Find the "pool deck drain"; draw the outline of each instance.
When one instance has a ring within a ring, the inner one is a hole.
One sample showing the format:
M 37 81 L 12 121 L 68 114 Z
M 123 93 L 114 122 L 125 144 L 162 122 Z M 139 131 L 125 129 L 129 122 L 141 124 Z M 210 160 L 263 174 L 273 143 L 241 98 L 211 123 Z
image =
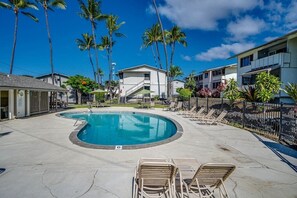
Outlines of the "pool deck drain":
M 272 198 L 277 197 L 296 198 L 297 192 L 297 174 L 279 155 L 290 162 L 293 166 L 297 165 L 296 151 L 288 148 L 280 150 L 274 150 L 280 155 L 273 152 L 264 142 L 271 142 L 270 146 L 278 143 L 262 138 L 262 142 L 252 134 L 246 131 L 229 126 L 202 126 L 180 116 L 175 112 L 166 112 L 158 109 L 152 110 L 136 110 L 132 108 L 104 108 L 104 110 L 113 111 L 149 112 L 169 117 L 178 121 L 182 126 L 184 130 L 182 137 L 167 144 L 134 150 L 105 150 L 84 148 L 71 143 L 68 138 L 71 131 L 75 129 L 74 120 L 60 118 L 52 114 L 38 116 L 27 119 L 22 119 L 0 122 L 2 132 L 9 131 L 12 132 L 0 138 L 0 166 L 6 168 L 5 172 L 0 175 L 0 198 L 55 197 L 62 198 L 67 197 L 97 197 L 112 198 L 116 197 L 131 198 L 132 180 L 137 162 L 141 157 L 150 158 L 196 158 L 200 163 L 215 162 L 234 163 L 237 167 L 226 184 L 230 197 L 251 198 L 266 197 Z M 82 112 L 88 109 L 81 109 Z

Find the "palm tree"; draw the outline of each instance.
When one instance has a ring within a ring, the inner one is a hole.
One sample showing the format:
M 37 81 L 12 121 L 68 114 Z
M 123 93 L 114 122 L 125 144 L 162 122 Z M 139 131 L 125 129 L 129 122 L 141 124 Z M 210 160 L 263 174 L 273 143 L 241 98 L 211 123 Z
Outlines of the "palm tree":
M 14 35 L 12 53 L 10 65 L 10 74 L 12 74 L 13 70 L 14 61 L 16 45 L 17 41 L 18 23 L 18 18 L 20 10 L 24 10 L 28 8 L 32 8 L 33 9 L 38 10 L 37 6 L 33 3 L 26 0 L 9 0 L 9 3 L 1 2 L 0 3 L 0 7 L 2 7 L 13 11 L 15 15 L 15 20 Z M 32 14 L 28 12 L 22 11 L 21 12 L 21 13 L 27 16 L 36 22 L 38 22 L 38 18 L 37 18 Z
M 186 35 L 185 33 L 181 31 L 180 27 L 176 26 L 174 26 L 171 30 L 167 31 L 166 32 L 167 43 L 171 46 L 171 51 L 170 64 L 170 68 L 173 64 L 173 60 L 175 49 L 176 42 L 181 44 L 185 47 L 187 47 L 187 43 L 185 39 L 186 39 Z
M 109 81 L 108 86 L 111 93 L 111 89 L 112 71 L 112 48 L 114 44 L 113 39 L 113 35 L 115 35 L 117 37 L 121 37 L 125 36 L 125 35 L 119 32 L 118 32 L 120 28 L 126 22 L 122 22 L 118 24 L 117 21 L 119 17 L 114 15 L 108 15 L 106 19 L 106 27 L 108 31 L 109 47 L 109 54 L 108 52 L 109 58 L 108 57 L 109 63 Z
M 160 70 L 161 68 L 162 70 L 162 65 L 160 56 L 159 47 L 158 43 L 162 41 L 162 35 L 161 30 L 159 24 L 154 24 L 153 26 L 145 31 L 143 37 L 143 45 L 144 47 L 153 46 L 154 44 L 158 60 Z
M 158 20 L 161 30 L 162 34 L 162 38 L 164 50 L 166 66 L 166 73 L 168 79 L 169 72 L 168 59 L 168 57 L 166 45 L 165 33 L 163 27 L 161 19 L 159 13 L 156 3 L 156 1 L 154 0 L 152 0 L 153 2 L 156 13 Z M 167 80 L 167 96 L 170 96 L 170 92 L 169 88 L 170 86 L 170 82 Z
M 180 67 L 178 66 L 171 65 L 170 68 L 169 72 L 169 76 L 170 86 L 172 85 L 171 82 L 176 78 L 183 75 L 183 73 Z M 171 95 L 172 93 L 172 88 L 171 90 Z
M 87 33 L 83 34 L 82 35 L 82 39 L 76 39 L 76 44 L 77 42 L 78 47 L 81 51 L 85 51 L 87 50 L 88 52 L 90 63 L 92 67 L 94 78 L 95 83 L 97 80 L 96 76 L 96 72 L 93 62 L 91 54 L 91 49 L 94 48 L 94 44 L 92 35 L 90 35 Z
M 84 3 L 83 0 L 78 0 L 78 1 L 80 5 L 81 12 L 79 15 L 83 18 L 91 22 L 92 31 L 94 46 L 97 46 L 95 30 L 97 25 L 96 21 L 104 20 L 107 17 L 101 13 L 101 8 L 100 10 L 101 2 L 102 1 L 92 0 L 87 0 L 87 4 Z M 97 71 L 99 68 L 99 64 L 97 47 L 95 49 L 96 68 Z M 100 84 L 99 80 L 98 79 L 98 84 Z
M 104 75 L 104 73 L 102 69 L 100 67 L 97 71 L 98 78 L 100 75 L 100 83 L 102 86 L 102 79 Z
M 52 84 L 54 84 L 54 72 L 53 55 L 53 51 L 52 42 L 49 25 L 48 16 L 48 10 L 53 11 L 54 8 L 66 9 L 66 4 L 64 0 L 35 0 L 43 7 L 45 16 L 46 24 L 47 31 L 49 44 L 50 52 L 50 58 L 51 72 Z

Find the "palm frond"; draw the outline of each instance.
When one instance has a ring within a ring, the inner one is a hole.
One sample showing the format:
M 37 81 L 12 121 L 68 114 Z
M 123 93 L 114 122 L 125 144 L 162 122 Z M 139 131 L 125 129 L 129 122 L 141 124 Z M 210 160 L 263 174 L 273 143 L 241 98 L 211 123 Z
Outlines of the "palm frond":
M 54 0 L 50 2 L 49 5 L 50 7 L 54 7 L 62 9 L 66 9 L 66 2 L 63 0 Z
M 40 20 L 32 14 L 31 13 L 22 11 L 21 13 L 30 18 L 36 22 L 37 22 Z
M 0 2 L 0 8 L 3 8 L 12 9 L 12 6 L 11 5 L 4 2 Z

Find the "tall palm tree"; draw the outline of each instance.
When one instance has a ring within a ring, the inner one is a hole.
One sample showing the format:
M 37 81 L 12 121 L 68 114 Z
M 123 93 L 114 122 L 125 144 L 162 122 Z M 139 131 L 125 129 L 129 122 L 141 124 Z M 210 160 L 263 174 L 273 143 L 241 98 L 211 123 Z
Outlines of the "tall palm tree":
M 78 48 L 82 51 L 88 51 L 89 59 L 90 63 L 92 67 L 94 77 L 94 81 L 97 82 L 96 73 L 96 72 L 93 62 L 91 54 L 91 49 L 94 48 L 93 36 L 88 34 L 89 33 L 84 33 L 86 34 L 82 34 L 82 39 L 76 39 L 76 44 L 77 42 Z
M 106 17 L 106 15 L 102 14 L 101 9 L 101 1 L 93 0 L 87 0 L 87 4 L 85 4 L 83 0 L 78 0 L 78 1 L 80 5 L 81 12 L 79 15 L 83 18 L 89 21 L 90 21 L 92 30 L 93 41 L 95 46 L 97 46 L 96 40 L 96 36 L 95 31 L 97 25 L 96 21 L 100 21 L 105 19 Z M 95 52 L 96 66 L 96 70 L 100 69 L 99 68 L 99 64 L 97 47 L 95 47 Z M 99 80 L 98 79 L 98 84 L 100 84 Z
M 97 75 L 100 76 L 100 83 L 102 86 L 102 79 L 104 75 L 104 73 L 102 69 L 100 67 L 97 71 Z
M 110 40 L 108 36 L 102 36 L 101 39 L 101 43 L 96 47 L 100 50 L 106 50 L 107 60 L 108 58 L 108 63 L 110 63 L 110 47 L 114 45 L 115 43 L 115 42 L 114 40 L 112 44 L 111 45 Z M 96 71 L 103 71 L 100 68 Z
M 125 24 L 125 22 L 117 23 L 117 21 L 119 17 L 114 15 L 108 15 L 106 19 L 106 27 L 108 31 L 109 45 L 110 45 L 109 48 L 109 81 L 108 86 L 110 91 L 111 91 L 111 87 L 112 73 L 112 48 L 114 44 L 113 39 L 114 34 L 117 37 L 121 37 L 125 36 L 125 35 L 119 32 L 120 27 L 124 24 Z
M 27 16 L 36 22 L 38 22 L 38 18 L 37 18 L 32 14 L 28 12 L 22 11 L 20 10 L 26 10 L 24 9 L 31 8 L 37 10 L 38 10 L 37 6 L 33 3 L 26 0 L 9 0 L 8 4 L 4 2 L 0 2 L 0 7 L 8 9 L 14 12 L 15 16 L 15 20 L 14 35 L 13 43 L 12 54 L 10 64 L 10 72 L 8 73 L 12 74 L 13 70 L 14 61 L 16 45 L 17 41 L 18 24 L 18 20 L 19 12 Z
M 143 46 L 146 47 L 151 46 L 155 46 L 155 48 L 158 60 L 160 70 L 161 68 L 162 70 L 162 64 L 160 56 L 159 47 L 158 43 L 162 41 L 162 35 L 161 31 L 160 26 L 159 24 L 154 24 L 153 26 L 145 31 L 143 37 Z
M 175 49 L 176 42 L 181 44 L 185 47 L 187 47 L 187 43 L 185 39 L 186 39 L 186 34 L 183 32 L 182 32 L 180 27 L 176 26 L 174 26 L 171 30 L 167 31 L 166 32 L 166 36 L 167 42 L 171 47 L 170 68 L 173 64 L 173 60 Z
M 167 80 L 169 75 L 169 74 L 168 57 L 166 45 L 165 33 L 163 27 L 162 23 L 158 9 L 157 5 L 156 4 L 156 0 L 152 0 L 153 2 L 156 13 L 158 20 L 158 22 L 160 26 L 162 34 L 162 38 L 164 50 L 166 66 L 166 70 Z M 168 79 L 167 82 L 167 96 L 170 97 L 170 84 Z
M 52 84 L 54 84 L 54 71 L 53 54 L 52 40 L 51 37 L 50 30 L 48 18 L 48 10 L 53 11 L 54 9 L 55 8 L 66 9 L 66 4 L 64 0 L 36 0 L 36 2 L 37 2 L 42 6 L 44 10 L 46 26 L 47 30 L 49 44 L 50 52 L 50 60 L 51 72 Z
M 172 81 L 176 78 L 183 75 L 183 73 L 180 67 L 178 66 L 171 65 L 170 68 L 169 72 L 169 76 L 170 86 L 172 85 Z M 172 88 L 171 90 L 171 95 L 172 93 Z

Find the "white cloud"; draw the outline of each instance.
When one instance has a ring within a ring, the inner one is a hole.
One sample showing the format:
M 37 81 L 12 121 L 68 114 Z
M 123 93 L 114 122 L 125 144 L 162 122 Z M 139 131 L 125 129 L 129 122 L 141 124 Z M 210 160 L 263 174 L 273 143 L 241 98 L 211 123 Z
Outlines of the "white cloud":
M 181 58 L 186 61 L 191 61 L 192 59 L 190 56 L 186 55 L 181 55 Z
M 233 54 L 237 54 L 254 47 L 256 45 L 253 43 L 235 43 L 233 44 L 221 44 L 221 46 L 211 48 L 207 51 L 196 55 L 195 58 L 196 60 L 205 61 L 211 61 L 215 59 L 226 59 L 230 57 L 232 53 Z
M 287 25 L 287 27 L 291 29 L 292 28 L 296 28 L 297 26 L 297 0 L 296 1 L 292 1 L 291 5 L 288 8 L 287 13 L 285 17 L 285 21 Z
M 159 7 L 160 14 L 165 16 L 171 21 L 179 26 L 183 28 L 193 29 L 212 30 L 217 29 L 219 19 L 220 20 L 229 18 L 231 14 L 239 13 L 245 11 L 254 9 L 254 8 L 263 4 L 262 0 L 217 0 L 216 2 L 212 1 L 198 0 L 187 0 L 186 2 L 181 0 L 165 0 L 165 4 L 160 6 Z
M 229 33 L 230 33 L 232 37 L 231 40 L 240 41 L 250 36 L 258 34 L 264 30 L 265 30 L 266 25 L 264 21 L 262 19 L 254 18 L 253 20 L 253 18 L 249 16 L 245 16 L 244 18 L 238 19 L 238 20 L 234 22 L 230 22 L 227 27 L 228 34 Z

